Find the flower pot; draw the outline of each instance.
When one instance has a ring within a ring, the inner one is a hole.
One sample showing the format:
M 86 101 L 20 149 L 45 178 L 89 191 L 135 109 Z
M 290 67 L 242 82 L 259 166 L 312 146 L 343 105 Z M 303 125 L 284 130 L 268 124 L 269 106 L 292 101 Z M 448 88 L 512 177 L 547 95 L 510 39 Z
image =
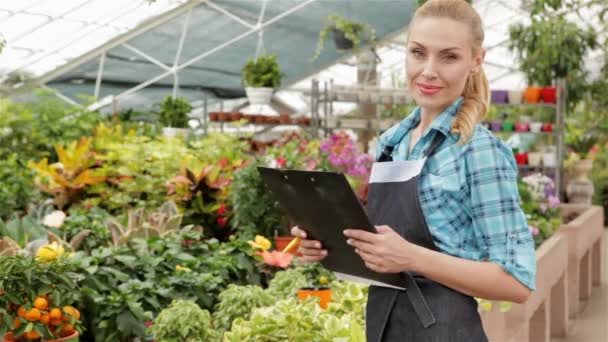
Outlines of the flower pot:
M 319 297 L 319 304 L 322 309 L 326 309 L 328 304 L 331 300 L 331 288 L 322 288 L 318 289 L 310 288 L 303 288 L 299 289 L 297 295 L 299 300 L 301 301 L 309 297 Z
M 508 92 L 508 100 L 509 104 L 520 104 L 522 103 L 523 93 L 522 91 L 518 90 L 513 90 Z
M 219 119 L 219 112 L 210 112 L 209 115 L 209 120 L 212 121 L 218 121 Z
M 341 31 L 337 29 L 332 29 L 332 33 L 336 47 L 339 50 L 349 50 L 353 48 L 354 44 L 350 39 L 346 38 L 344 32 Z
M 556 167 L 557 165 L 557 161 L 556 154 L 553 152 L 546 152 L 544 153 L 543 154 L 543 166 L 546 167 Z
M 492 90 L 491 93 L 491 103 L 496 104 L 507 104 L 508 102 L 508 91 L 504 90 Z
M 500 121 L 492 121 L 491 124 L 491 130 L 497 132 L 502 130 L 502 122 Z
M 41 340 L 44 342 L 79 342 L 79 335 L 78 331 L 74 331 L 71 335 L 60 338 L 49 340 L 45 339 Z
M 273 239 L 275 239 L 275 249 L 279 251 L 283 251 L 283 249 L 295 238 L 292 236 L 277 236 Z M 299 244 L 298 244 L 288 253 L 295 254 L 296 255 Z
M 524 153 L 516 153 L 515 156 L 516 161 L 518 165 L 527 165 L 528 163 L 528 153 L 526 152 L 522 152 Z
M 297 120 L 297 122 L 298 124 L 307 126 L 310 125 L 311 119 L 308 117 L 299 117 Z
M 534 133 L 540 133 L 543 126 L 543 123 L 539 122 L 532 122 L 530 125 L 530 131 Z
M 516 132 L 525 132 L 529 131 L 530 128 L 528 123 L 520 122 L 519 122 L 515 124 L 515 128 Z
M 538 87 L 529 87 L 524 91 L 524 96 L 526 103 L 534 104 L 539 102 L 541 98 L 541 92 L 542 88 Z
M 265 123 L 266 118 L 265 115 L 253 115 L 254 123 L 258 124 L 262 124 Z
M 291 118 L 289 114 L 280 114 L 279 119 L 279 120 L 281 124 L 290 124 L 291 122 Z
M 218 121 L 222 122 L 226 122 L 231 120 L 231 113 L 227 112 L 220 112 L 218 116 Z
M 541 98 L 543 102 L 548 103 L 556 103 L 556 95 L 557 91 L 556 87 L 543 87 L 541 91 Z
M 231 121 L 238 121 L 242 119 L 243 118 L 243 114 L 239 112 L 232 112 L 231 114 L 230 112 L 230 117 Z
M 246 92 L 248 100 L 251 105 L 269 105 L 271 101 L 274 90 L 273 88 L 265 87 L 256 88 L 252 87 L 246 87 Z
M 594 191 L 594 186 L 592 182 L 589 178 L 589 174 L 593 166 L 593 159 L 583 159 L 576 163 L 573 167 L 574 178 L 567 184 L 566 191 L 568 197 L 569 203 L 578 203 L 591 205 Z
M 502 130 L 506 132 L 509 132 L 513 131 L 514 127 L 514 124 L 512 122 L 508 121 L 504 121 L 502 125 Z
M 553 130 L 553 125 L 550 123 L 544 123 L 542 126 L 542 131 L 545 132 L 552 132 Z
M 531 166 L 535 167 L 539 167 L 541 164 L 543 156 L 543 154 L 539 152 L 529 152 L 528 155 L 528 164 Z
M 255 115 L 243 115 L 243 118 L 247 120 L 247 122 L 252 123 L 256 122 L 255 121 Z

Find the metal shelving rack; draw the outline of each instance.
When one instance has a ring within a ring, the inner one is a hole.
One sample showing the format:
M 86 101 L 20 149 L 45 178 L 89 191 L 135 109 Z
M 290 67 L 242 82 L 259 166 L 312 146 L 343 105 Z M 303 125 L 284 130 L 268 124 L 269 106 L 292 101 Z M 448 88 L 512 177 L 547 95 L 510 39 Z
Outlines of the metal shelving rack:
M 311 92 L 311 108 L 313 121 L 318 120 L 320 129 L 326 136 L 334 129 L 375 130 L 377 134 L 395 124 L 400 119 L 382 119 L 377 112 L 376 117 L 335 117 L 333 110 L 333 102 L 369 103 L 382 104 L 404 104 L 411 103 L 412 99 L 408 97 L 406 89 L 394 88 L 390 89 L 373 86 L 336 86 L 331 82 L 325 82 L 321 85 L 318 80 L 313 80 Z M 518 165 L 519 170 L 555 170 L 555 187 L 556 195 L 562 198 L 564 135 L 564 118 L 566 110 L 566 83 L 564 79 L 559 79 L 556 83 L 557 92 L 556 97 L 556 103 L 520 104 L 492 104 L 496 106 L 548 107 L 555 109 L 555 117 L 553 132 L 495 132 L 501 134 L 505 133 L 516 134 L 531 134 L 551 136 L 556 136 L 556 167 Z

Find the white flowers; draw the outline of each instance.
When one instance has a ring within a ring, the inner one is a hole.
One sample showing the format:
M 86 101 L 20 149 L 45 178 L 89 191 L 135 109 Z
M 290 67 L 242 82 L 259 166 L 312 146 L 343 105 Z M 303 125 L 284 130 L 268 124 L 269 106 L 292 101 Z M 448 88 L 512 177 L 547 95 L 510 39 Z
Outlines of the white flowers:
M 43 224 L 49 227 L 58 228 L 60 228 L 63 224 L 66 217 L 66 215 L 63 211 L 57 210 L 45 216 L 43 220 Z
M 536 173 L 523 178 L 522 181 L 527 184 L 531 193 L 535 200 L 540 201 L 544 201 L 554 194 L 555 188 L 554 183 L 552 179 L 540 173 Z

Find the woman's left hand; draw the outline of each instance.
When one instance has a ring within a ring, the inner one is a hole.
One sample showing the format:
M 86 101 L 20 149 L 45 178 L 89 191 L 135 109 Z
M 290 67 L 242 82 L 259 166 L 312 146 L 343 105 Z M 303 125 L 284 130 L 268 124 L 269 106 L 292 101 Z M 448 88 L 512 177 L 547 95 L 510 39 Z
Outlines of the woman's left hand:
M 409 242 L 396 232 L 389 226 L 384 225 L 382 226 L 376 226 L 378 233 L 373 233 L 361 230 L 346 229 L 343 234 L 348 237 L 347 243 L 355 248 L 355 252 L 362 258 L 366 266 L 372 270 L 381 273 L 397 273 L 415 270 L 416 253 L 420 247 Z

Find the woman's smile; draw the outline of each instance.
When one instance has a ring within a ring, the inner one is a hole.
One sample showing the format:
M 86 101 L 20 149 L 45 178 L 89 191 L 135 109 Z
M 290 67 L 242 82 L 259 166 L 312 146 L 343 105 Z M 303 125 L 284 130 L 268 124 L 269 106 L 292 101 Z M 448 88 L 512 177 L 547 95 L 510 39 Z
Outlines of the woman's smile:
M 427 95 L 433 95 L 439 92 L 444 87 L 420 83 L 416 83 L 416 85 L 418 89 L 422 94 Z

